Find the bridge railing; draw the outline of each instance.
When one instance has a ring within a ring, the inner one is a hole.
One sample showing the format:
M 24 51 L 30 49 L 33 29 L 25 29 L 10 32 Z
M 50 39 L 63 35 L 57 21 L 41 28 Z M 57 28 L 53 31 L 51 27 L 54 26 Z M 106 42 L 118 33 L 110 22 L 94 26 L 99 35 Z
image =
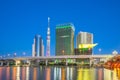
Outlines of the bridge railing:
M 63 55 L 59 56 L 42 56 L 38 57 L 26 56 L 21 56 L 23 57 L 19 56 L 13 57 L 8 57 L 0 58 L 0 60 L 12 59 L 16 59 L 14 60 L 18 59 L 22 60 L 23 58 L 23 60 L 28 59 L 56 59 L 69 58 L 102 58 L 113 57 L 115 55 Z

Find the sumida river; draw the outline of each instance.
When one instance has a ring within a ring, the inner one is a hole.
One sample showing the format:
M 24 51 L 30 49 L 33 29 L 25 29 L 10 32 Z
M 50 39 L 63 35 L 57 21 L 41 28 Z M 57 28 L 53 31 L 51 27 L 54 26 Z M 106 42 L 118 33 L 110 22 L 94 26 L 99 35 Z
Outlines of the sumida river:
M 72 67 L 62 67 L 58 66 L 54 67 L 47 67 L 43 66 L 45 67 L 39 66 L 41 67 L 0 67 L 0 80 L 120 80 L 120 70 L 119 68 L 112 70 L 110 70 L 102 68 L 88 68 Z

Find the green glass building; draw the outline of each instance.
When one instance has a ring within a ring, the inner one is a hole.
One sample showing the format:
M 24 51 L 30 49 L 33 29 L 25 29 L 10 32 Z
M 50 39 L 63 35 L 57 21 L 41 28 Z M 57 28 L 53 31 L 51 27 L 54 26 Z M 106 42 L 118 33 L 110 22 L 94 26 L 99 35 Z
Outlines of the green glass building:
M 56 55 L 74 55 L 74 29 L 75 31 L 74 26 L 72 23 L 67 23 L 69 24 L 60 24 L 56 26 Z

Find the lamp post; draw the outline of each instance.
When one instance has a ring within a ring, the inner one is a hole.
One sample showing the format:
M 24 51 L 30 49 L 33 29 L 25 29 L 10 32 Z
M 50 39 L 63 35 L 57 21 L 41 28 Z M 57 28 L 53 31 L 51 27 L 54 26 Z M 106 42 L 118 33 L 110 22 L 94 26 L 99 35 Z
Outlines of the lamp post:
M 14 57 L 16 57 L 17 53 L 14 53 Z
M 27 53 L 23 52 L 23 56 L 27 55 L 25 54 Z
M 9 57 L 10 57 L 10 54 L 6 55 Z
M 102 49 L 100 47 L 98 50 L 100 54 L 102 50 Z

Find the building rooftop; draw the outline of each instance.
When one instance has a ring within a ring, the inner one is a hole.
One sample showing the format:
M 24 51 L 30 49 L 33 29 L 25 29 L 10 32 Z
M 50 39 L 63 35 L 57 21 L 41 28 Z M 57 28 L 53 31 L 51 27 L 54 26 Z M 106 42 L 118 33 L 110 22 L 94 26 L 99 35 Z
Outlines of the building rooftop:
M 77 34 L 86 33 L 92 34 L 94 33 L 88 32 L 81 31 Z
M 73 28 L 71 29 L 75 30 L 74 25 L 71 23 L 67 23 L 63 24 L 60 24 L 56 25 L 56 29 L 69 28 Z

